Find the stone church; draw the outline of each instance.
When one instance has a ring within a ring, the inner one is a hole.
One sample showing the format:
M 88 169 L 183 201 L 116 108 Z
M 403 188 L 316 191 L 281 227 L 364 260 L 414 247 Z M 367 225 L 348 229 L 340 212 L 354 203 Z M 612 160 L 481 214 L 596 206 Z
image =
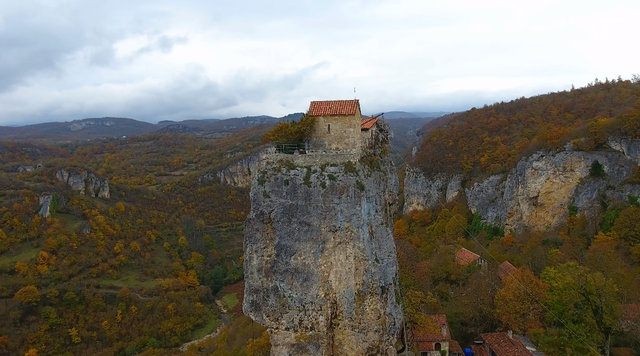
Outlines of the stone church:
M 311 101 L 307 115 L 316 119 L 316 125 L 311 139 L 309 143 L 309 147 L 311 151 L 326 151 L 350 153 L 361 153 L 363 149 L 367 147 L 375 135 L 378 128 L 379 119 L 381 115 L 371 117 L 363 116 L 360 107 L 359 100 L 355 99 L 353 100 L 343 100 Z

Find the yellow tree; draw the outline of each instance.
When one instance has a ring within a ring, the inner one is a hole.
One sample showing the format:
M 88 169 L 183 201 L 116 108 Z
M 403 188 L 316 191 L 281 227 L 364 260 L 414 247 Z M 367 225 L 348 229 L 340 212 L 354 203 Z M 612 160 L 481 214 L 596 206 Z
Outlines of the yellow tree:
M 527 330 L 541 327 L 544 314 L 544 303 L 548 286 L 538 278 L 528 269 L 520 269 L 506 279 L 503 286 L 497 293 L 495 298 L 496 312 L 498 318 L 504 325 L 513 330 L 520 333 L 525 333 Z
M 22 288 L 15 293 L 14 298 L 17 301 L 24 304 L 35 304 L 39 302 L 41 297 L 40 293 L 37 287 L 33 285 L 29 285 Z

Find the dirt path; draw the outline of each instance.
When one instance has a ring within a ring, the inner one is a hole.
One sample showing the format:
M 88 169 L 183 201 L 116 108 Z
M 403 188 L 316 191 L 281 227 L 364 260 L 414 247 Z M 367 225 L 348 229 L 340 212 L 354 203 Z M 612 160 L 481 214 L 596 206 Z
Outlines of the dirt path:
M 226 326 L 230 321 L 230 318 L 226 309 L 223 304 L 220 300 L 216 299 L 215 303 L 219 308 L 222 312 L 220 316 L 221 320 L 221 324 L 211 333 L 200 338 L 195 340 L 193 340 L 183 344 L 179 349 L 181 352 L 185 352 L 190 346 L 195 345 L 205 340 L 216 337 L 225 325 Z
M 201 338 L 194 340 L 188 342 L 180 346 L 179 350 L 182 352 L 186 352 L 187 350 L 190 346 L 198 344 L 203 341 L 207 339 L 216 337 L 225 325 L 226 324 L 222 323 L 210 334 L 206 335 Z

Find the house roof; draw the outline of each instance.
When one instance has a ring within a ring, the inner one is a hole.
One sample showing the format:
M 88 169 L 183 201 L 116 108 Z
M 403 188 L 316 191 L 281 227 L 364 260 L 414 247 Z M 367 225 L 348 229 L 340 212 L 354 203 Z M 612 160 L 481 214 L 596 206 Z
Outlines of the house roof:
M 640 319 L 640 304 L 624 304 L 621 306 L 622 312 L 621 319 L 625 320 L 634 321 L 639 321 Z
M 489 355 L 486 351 L 483 345 L 475 345 L 475 344 L 471 346 L 471 347 L 474 356 L 489 356 Z
M 623 331 L 628 332 L 635 334 L 640 334 L 640 304 L 623 304 L 621 307 L 621 314 L 619 322 L 621 327 Z
M 361 130 L 368 130 L 370 129 L 377 124 L 379 118 L 379 114 L 378 116 L 370 117 L 363 117 L 361 124 Z
M 434 351 L 433 344 L 435 342 L 451 341 L 451 337 L 447 320 L 446 315 L 442 314 L 431 314 L 426 316 L 420 324 L 413 327 L 412 330 L 413 341 L 421 351 Z
M 461 248 L 456 252 L 455 259 L 456 257 L 456 262 L 460 265 L 465 266 L 475 262 L 482 257 L 479 255 L 465 248 Z
M 311 101 L 307 115 L 310 116 L 347 116 L 356 115 L 360 108 L 359 100 L 356 99 L 352 100 L 338 100 L 316 101 Z
M 489 348 L 494 351 L 497 356 L 531 356 L 532 354 L 519 339 L 513 336 L 510 337 L 507 332 L 496 332 L 494 333 L 486 333 L 480 335 L 482 339 Z
M 499 278 L 503 281 L 508 277 L 514 273 L 517 272 L 517 268 L 512 264 L 508 261 L 504 261 L 498 266 L 498 270 L 497 273 Z
M 459 343 L 455 340 L 451 340 L 449 343 L 449 352 L 452 353 L 458 353 L 462 354 L 463 352 L 463 350 Z

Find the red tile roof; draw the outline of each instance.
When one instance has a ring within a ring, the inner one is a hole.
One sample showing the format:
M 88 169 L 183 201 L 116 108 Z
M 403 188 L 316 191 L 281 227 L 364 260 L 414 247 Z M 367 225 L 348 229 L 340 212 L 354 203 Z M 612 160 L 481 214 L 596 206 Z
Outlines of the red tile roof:
M 480 335 L 482 339 L 489 348 L 494 351 L 497 356 L 531 356 L 532 354 L 519 339 L 513 336 L 509 337 L 508 333 L 504 332 L 498 332 L 494 333 L 486 333 Z
M 497 273 L 499 278 L 503 281 L 508 277 L 514 273 L 517 272 L 517 268 L 508 261 L 504 261 L 498 266 L 498 270 Z
M 621 306 L 622 312 L 621 319 L 630 320 L 640 320 L 640 304 L 624 304 Z
M 485 349 L 483 345 L 475 345 L 475 344 L 471 346 L 471 347 L 474 356 L 489 356 L 489 354 Z
M 356 115 L 360 108 L 359 100 L 356 99 L 352 100 L 339 100 L 317 101 L 311 101 L 307 115 L 310 116 L 345 116 Z
M 377 116 L 375 117 L 363 117 L 361 124 L 361 129 L 364 130 L 368 130 L 372 128 L 373 126 L 377 124 L 379 117 Z
M 462 354 L 463 352 L 463 350 L 459 343 L 455 340 L 451 340 L 449 343 L 449 353 L 457 353 Z
M 465 248 L 460 248 L 456 253 L 456 262 L 460 265 L 465 266 L 475 262 L 479 259 L 481 259 L 479 255 Z
M 634 334 L 640 334 L 640 304 L 623 304 L 621 307 L 620 326 L 623 331 L 628 332 Z

